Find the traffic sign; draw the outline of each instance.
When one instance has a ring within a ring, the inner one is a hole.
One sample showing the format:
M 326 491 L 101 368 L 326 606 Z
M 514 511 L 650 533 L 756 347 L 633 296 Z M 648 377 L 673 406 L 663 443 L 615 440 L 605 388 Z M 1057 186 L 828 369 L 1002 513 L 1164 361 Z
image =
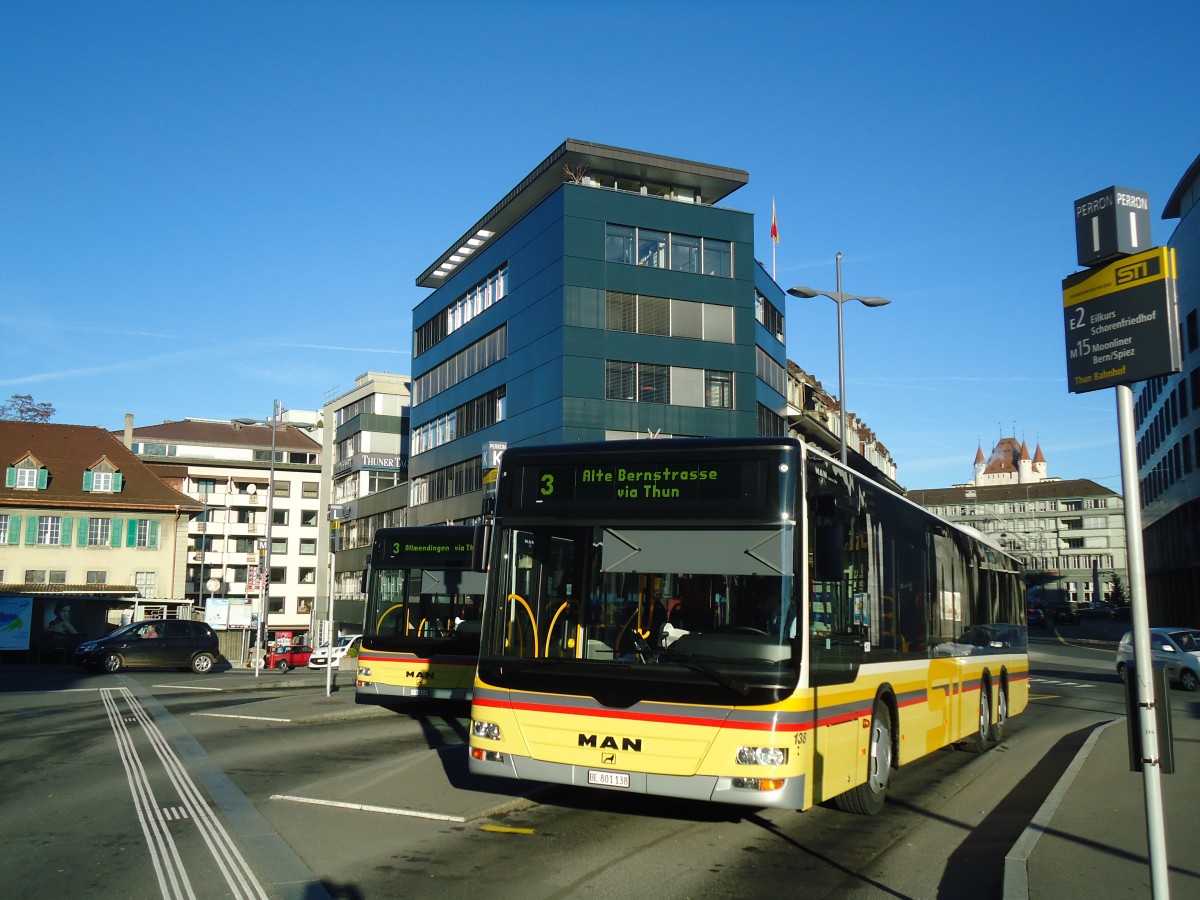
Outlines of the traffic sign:
M 1082 393 L 1182 371 L 1174 249 L 1160 247 L 1067 277 L 1062 281 L 1069 392 Z

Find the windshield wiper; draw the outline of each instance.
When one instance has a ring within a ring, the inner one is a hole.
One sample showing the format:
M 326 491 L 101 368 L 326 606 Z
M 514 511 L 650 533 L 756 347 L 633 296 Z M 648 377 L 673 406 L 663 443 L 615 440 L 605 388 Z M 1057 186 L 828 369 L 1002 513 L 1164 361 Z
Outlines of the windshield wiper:
M 720 685 L 734 691 L 741 696 L 747 696 L 750 690 L 749 685 L 744 682 L 692 657 L 686 657 L 670 650 L 660 651 L 660 657 L 666 660 L 703 675 Z

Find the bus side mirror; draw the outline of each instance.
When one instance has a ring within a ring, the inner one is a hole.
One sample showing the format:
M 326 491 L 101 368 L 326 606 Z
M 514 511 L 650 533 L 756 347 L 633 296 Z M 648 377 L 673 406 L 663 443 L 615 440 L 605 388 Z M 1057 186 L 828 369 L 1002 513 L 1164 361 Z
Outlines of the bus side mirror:
M 843 552 L 844 548 L 844 532 L 842 526 L 834 524 L 817 525 L 813 534 L 813 574 L 815 579 L 821 581 L 840 581 L 844 574 Z

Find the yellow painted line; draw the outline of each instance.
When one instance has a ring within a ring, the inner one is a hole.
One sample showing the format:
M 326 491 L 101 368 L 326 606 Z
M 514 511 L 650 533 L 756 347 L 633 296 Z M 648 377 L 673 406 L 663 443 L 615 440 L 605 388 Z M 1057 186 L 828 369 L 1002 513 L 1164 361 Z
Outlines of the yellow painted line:
M 496 825 L 488 824 L 480 825 L 480 830 L 499 833 L 518 834 L 534 834 L 536 830 L 529 828 L 520 828 Z

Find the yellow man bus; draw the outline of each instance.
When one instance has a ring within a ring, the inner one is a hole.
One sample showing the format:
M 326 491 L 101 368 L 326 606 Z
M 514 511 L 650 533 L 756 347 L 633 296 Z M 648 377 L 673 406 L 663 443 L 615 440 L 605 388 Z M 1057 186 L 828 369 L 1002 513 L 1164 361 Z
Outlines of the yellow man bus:
M 999 741 L 1009 717 L 1024 710 L 1029 699 L 1025 593 L 1018 561 L 980 533 L 955 526 L 794 439 L 653 439 L 507 450 L 501 459 L 478 670 L 474 686 L 469 767 L 476 774 L 755 806 L 803 809 L 831 800 L 847 811 L 869 814 L 881 809 L 893 769 L 949 744 L 981 752 Z
M 468 526 L 387 527 L 376 532 L 368 569 L 364 575 L 367 604 L 356 681 L 356 702 L 376 704 L 419 699 L 469 700 L 477 661 L 485 575 L 471 569 L 475 528 Z

